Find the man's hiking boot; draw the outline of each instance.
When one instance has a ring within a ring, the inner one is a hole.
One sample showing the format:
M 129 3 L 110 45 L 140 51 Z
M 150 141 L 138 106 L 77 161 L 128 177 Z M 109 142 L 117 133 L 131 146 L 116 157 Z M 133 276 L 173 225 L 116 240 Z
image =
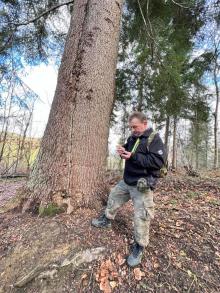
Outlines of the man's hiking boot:
M 139 245 L 138 243 L 135 243 L 132 250 L 131 254 L 129 255 L 127 259 L 127 263 L 130 267 L 134 267 L 140 264 L 142 259 L 144 247 Z
M 105 214 L 102 214 L 99 218 L 95 219 L 92 219 L 92 223 L 91 221 L 92 226 L 94 226 L 98 228 L 111 228 L 111 220 L 106 217 Z

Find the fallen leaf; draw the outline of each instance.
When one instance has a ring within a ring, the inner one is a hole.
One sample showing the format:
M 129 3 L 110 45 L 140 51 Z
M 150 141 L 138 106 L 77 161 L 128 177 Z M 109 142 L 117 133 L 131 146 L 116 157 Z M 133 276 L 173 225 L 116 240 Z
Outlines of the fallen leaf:
M 155 262 L 153 265 L 154 268 L 159 268 L 160 264 L 159 266 L 159 263 Z
M 110 259 L 108 260 L 106 260 L 105 265 L 105 266 L 109 271 L 113 271 L 113 265 Z
M 116 271 L 112 271 L 111 274 L 111 275 L 113 278 L 117 278 L 118 277 L 118 273 Z
M 106 276 L 108 272 L 105 268 L 101 268 L 100 275 L 100 277 L 105 277 Z
M 140 281 L 143 276 L 145 276 L 145 273 L 140 270 L 140 268 L 135 268 L 134 271 L 135 279 Z
M 181 250 L 180 253 L 181 256 L 186 256 L 186 255 L 185 251 Z
M 126 260 L 126 259 L 121 256 L 121 254 L 118 254 L 117 257 L 117 261 L 119 265 L 120 266 L 124 264 Z
M 83 274 L 81 277 L 81 280 L 85 279 L 86 277 L 87 279 L 87 274 Z
M 116 281 L 110 281 L 110 285 L 113 290 L 115 287 L 117 287 L 117 285 Z
M 181 226 L 182 222 L 183 221 L 176 221 L 176 225 L 177 227 Z
M 176 266 L 179 268 L 183 267 L 182 266 L 182 264 L 180 263 L 176 263 Z
M 104 280 L 102 280 L 104 281 L 100 283 L 100 290 L 104 292 L 105 293 L 111 293 L 112 291 L 108 280 L 106 279 Z
M 95 276 L 96 281 L 98 282 L 99 280 L 100 275 L 97 273 Z

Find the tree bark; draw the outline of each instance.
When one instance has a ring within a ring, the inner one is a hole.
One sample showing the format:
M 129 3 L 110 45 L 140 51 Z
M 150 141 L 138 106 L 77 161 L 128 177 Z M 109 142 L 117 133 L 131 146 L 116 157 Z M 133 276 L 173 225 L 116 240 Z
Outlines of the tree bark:
M 91 207 L 97 201 L 98 195 L 104 191 L 103 176 L 105 170 L 110 116 L 114 100 L 115 76 L 118 48 L 120 22 L 123 0 L 75 0 L 73 12 L 64 52 L 59 71 L 57 86 L 47 125 L 37 159 L 28 183 L 28 188 L 33 194 L 24 208 L 26 211 L 32 201 L 38 199 L 42 208 L 55 199 L 57 195 L 70 199 L 71 211 L 79 207 Z

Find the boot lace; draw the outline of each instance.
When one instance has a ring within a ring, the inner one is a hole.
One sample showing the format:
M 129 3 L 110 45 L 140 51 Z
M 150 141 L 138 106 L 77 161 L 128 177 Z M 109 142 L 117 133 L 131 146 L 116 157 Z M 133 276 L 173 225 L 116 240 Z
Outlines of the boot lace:
M 136 243 L 133 248 L 133 249 L 132 253 L 135 258 L 139 256 L 138 255 L 142 252 L 142 247 L 138 244 Z
M 106 222 L 108 222 L 108 220 L 105 215 L 106 214 L 104 214 L 100 216 L 100 220 Z

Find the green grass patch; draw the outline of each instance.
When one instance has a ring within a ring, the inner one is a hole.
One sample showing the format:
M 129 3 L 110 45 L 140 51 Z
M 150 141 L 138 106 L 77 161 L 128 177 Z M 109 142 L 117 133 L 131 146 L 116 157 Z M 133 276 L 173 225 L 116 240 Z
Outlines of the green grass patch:
M 196 198 L 198 198 L 200 196 L 200 192 L 196 191 L 188 191 L 186 194 L 187 197 L 191 199 Z
M 211 199 L 209 202 L 211 205 L 216 206 L 220 206 L 220 200 L 215 199 Z
M 177 204 L 177 200 L 176 199 L 172 199 L 170 202 L 170 204 L 175 205 Z
M 47 216 L 52 217 L 65 211 L 64 208 L 58 207 L 55 203 L 51 203 L 49 204 L 45 207 L 39 207 L 39 215 L 42 217 Z

